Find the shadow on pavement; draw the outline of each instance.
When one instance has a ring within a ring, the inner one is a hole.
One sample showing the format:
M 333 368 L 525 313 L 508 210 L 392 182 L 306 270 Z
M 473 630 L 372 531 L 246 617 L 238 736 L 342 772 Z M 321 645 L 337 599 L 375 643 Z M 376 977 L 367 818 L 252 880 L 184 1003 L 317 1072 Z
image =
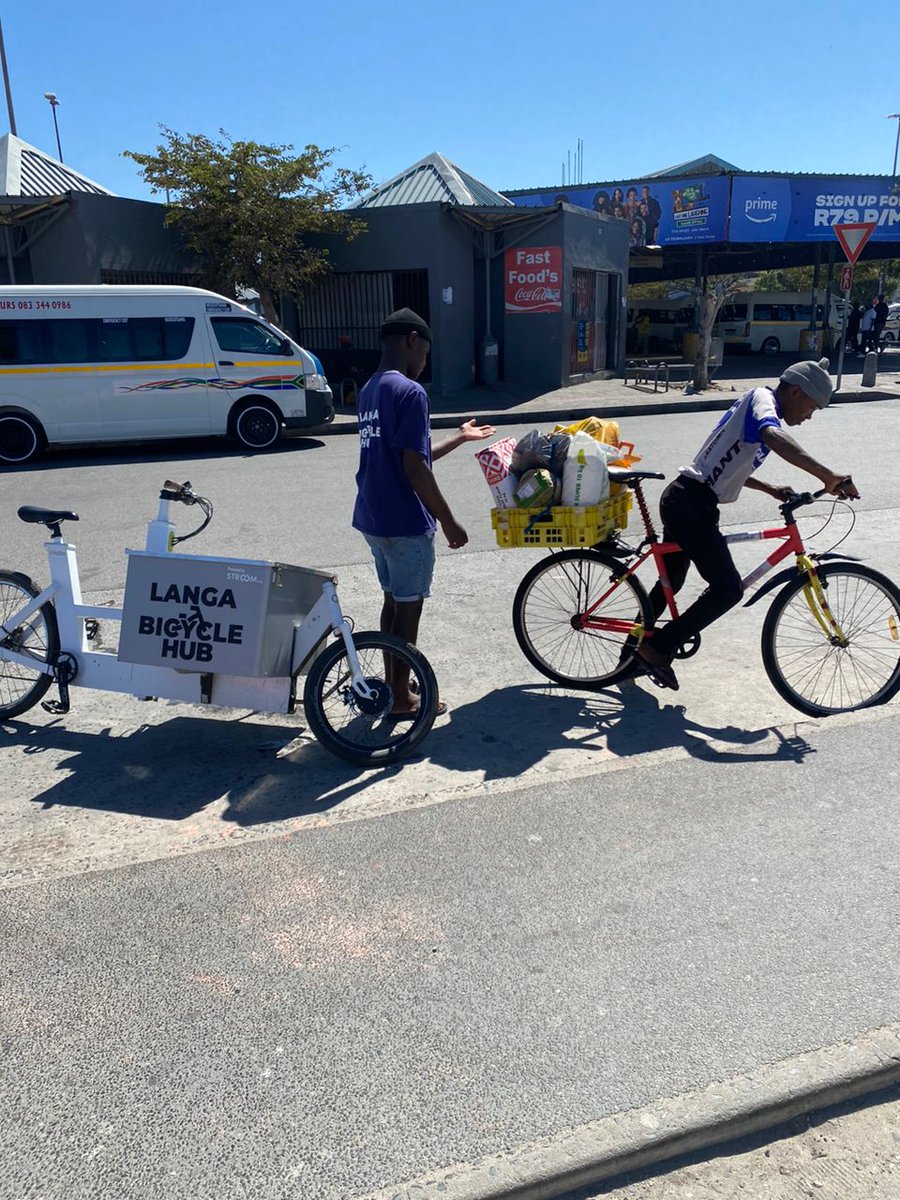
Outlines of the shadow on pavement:
M 302 725 L 251 723 L 239 717 L 177 717 L 119 735 L 108 728 L 92 733 L 73 731 L 57 721 L 42 725 L 10 720 L 1 729 L 26 757 L 54 751 L 64 755 L 55 768 L 63 776 L 32 798 L 44 808 L 71 806 L 171 821 L 183 821 L 224 797 L 228 805 L 221 818 L 244 827 L 323 813 L 364 792 L 372 783 L 401 775 L 403 762 L 375 772 L 337 760 L 307 734 L 301 738 Z M 422 745 L 419 757 L 469 783 L 520 779 L 556 751 L 579 751 L 588 766 L 675 748 L 712 762 L 801 761 L 814 750 L 802 737 L 787 738 L 777 730 L 705 725 L 689 719 L 683 705 L 669 704 L 632 683 L 618 688 L 586 696 L 547 686 L 506 687 L 450 710 L 448 719 L 440 719 Z M 574 761 L 569 757 L 555 769 L 563 770 Z
M 435 727 L 424 746 L 430 761 L 450 770 L 481 768 L 486 781 L 517 777 L 558 749 L 606 752 L 606 756 L 621 759 L 677 747 L 709 761 L 801 761 L 814 749 L 801 737 L 787 738 L 769 727 L 749 731 L 733 725 L 721 726 L 703 725 L 688 718 L 684 706 L 662 703 L 658 697 L 631 682 L 587 696 L 548 686 L 512 687 L 493 692 L 467 705 L 451 709 L 449 723 Z M 746 747 L 768 741 L 774 733 L 778 743 L 748 754 Z M 713 742 L 733 743 L 735 751 L 720 750 Z

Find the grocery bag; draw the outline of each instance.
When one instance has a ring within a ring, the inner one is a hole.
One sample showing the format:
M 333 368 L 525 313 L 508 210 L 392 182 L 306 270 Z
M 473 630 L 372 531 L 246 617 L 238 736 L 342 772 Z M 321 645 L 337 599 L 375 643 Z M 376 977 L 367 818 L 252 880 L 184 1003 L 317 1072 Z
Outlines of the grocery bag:
M 608 498 L 610 486 L 607 465 L 609 460 L 616 457 L 619 452 L 615 446 L 602 444 L 586 433 L 580 432 L 572 435 L 563 471 L 562 505 L 568 507 L 593 506 Z
M 511 460 L 517 445 L 517 438 L 507 437 L 480 451 L 476 452 L 475 456 L 480 465 L 486 481 L 491 489 L 495 508 L 511 508 L 516 506 L 515 491 L 517 480 L 511 469 Z
M 591 416 L 569 426 L 557 425 L 553 432 L 570 434 L 585 433 L 602 443 L 615 444 L 619 442 L 619 423 L 614 420 L 605 420 L 595 416 Z
M 515 492 L 515 501 L 518 506 L 524 508 L 543 508 L 555 503 L 558 498 L 559 485 L 549 470 L 542 468 L 527 471 L 521 478 Z

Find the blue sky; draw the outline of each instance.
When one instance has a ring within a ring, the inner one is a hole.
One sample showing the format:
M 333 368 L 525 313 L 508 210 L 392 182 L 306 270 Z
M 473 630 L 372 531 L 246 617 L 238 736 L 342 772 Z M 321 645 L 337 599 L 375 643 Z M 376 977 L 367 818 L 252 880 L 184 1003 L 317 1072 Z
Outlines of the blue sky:
M 884 116 L 900 110 L 900 83 L 889 6 L 870 10 L 829 0 L 690 5 L 656 2 L 470 0 L 368 3 L 352 0 L 295 6 L 182 0 L 179 4 L 44 0 L 38 5 L 6 6 L 2 19 L 19 136 L 53 154 L 57 145 L 45 91 L 56 92 L 64 161 L 122 196 L 150 198 L 134 164 L 120 156 L 123 149 L 153 150 L 161 122 L 181 132 L 215 133 L 221 126 L 237 139 L 341 146 L 339 163 L 366 167 L 379 183 L 435 149 L 496 188 L 557 186 L 567 151 L 584 139 L 584 182 L 630 178 L 711 152 L 748 170 L 889 174 L 898 124 Z

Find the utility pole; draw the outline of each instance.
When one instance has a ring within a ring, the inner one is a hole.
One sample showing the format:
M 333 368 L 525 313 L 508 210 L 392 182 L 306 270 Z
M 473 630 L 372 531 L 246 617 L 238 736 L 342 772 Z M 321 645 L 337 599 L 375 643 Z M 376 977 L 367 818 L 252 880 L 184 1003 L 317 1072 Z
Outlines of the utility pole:
M 17 131 L 13 107 L 9 75 L 2 29 L 2 21 L 0 21 L 0 63 L 2 63 L 2 69 L 4 81 L 8 112 L 10 131 L 14 136 L 17 136 Z

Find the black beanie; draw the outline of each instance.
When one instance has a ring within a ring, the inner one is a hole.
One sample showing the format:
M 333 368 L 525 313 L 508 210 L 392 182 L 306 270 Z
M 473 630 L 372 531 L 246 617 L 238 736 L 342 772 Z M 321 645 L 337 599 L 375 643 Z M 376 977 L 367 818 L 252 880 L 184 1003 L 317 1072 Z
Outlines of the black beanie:
M 381 338 L 397 334 L 408 334 L 413 332 L 433 343 L 432 333 L 426 322 L 410 308 L 402 308 L 388 315 L 381 327 Z

